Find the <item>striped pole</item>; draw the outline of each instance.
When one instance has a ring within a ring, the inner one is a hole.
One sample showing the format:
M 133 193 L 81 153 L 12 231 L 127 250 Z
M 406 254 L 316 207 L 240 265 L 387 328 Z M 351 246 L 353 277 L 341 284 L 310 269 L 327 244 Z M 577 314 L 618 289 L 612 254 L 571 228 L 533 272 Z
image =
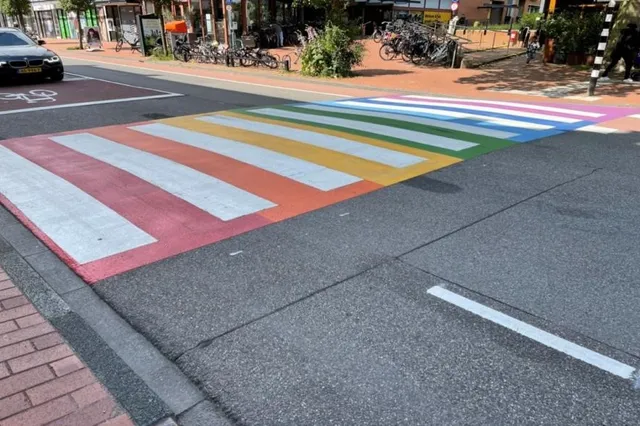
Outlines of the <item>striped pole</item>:
M 588 90 L 588 96 L 594 96 L 597 80 L 599 79 L 601 70 L 603 63 L 608 40 L 610 34 L 610 30 L 613 26 L 615 12 L 618 3 L 614 0 L 611 0 L 608 5 L 608 9 L 606 10 L 605 19 L 603 27 L 598 45 L 593 67 L 591 74 Z

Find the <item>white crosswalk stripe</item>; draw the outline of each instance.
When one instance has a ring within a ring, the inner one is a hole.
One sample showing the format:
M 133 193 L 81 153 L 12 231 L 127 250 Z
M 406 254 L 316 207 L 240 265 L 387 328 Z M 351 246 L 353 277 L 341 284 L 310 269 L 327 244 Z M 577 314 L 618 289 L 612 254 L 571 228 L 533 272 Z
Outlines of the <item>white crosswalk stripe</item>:
M 261 211 L 275 206 L 275 204 L 213 177 L 161 157 L 128 147 L 88 133 L 81 133 L 71 135 L 51 137 L 51 140 L 72 149 L 126 171 L 184 200 L 225 221 Z

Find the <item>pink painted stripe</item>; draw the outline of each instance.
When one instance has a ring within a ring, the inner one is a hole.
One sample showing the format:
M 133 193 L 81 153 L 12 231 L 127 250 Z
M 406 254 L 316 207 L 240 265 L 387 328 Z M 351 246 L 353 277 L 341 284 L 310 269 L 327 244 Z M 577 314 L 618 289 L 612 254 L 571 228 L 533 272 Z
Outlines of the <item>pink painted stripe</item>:
M 271 223 L 258 214 L 250 215 L 225 222 L 157 187 L 124 171 L 53 142 L 45 138 L 38 138 L 27 141 L 8 140 L 0 143 L 18 154 L 66 180 L 104 204 L 159 241 L 155 243 L 79 266 L 75 262 L 69 262 L 76 272 L 91 283 L 103 278 L 225 238 Z M 42 239 L 50 248 L 60 255 L 62 251 L 48 239 Z M 70 256 L 63 254 L 63 258 L 68 261 Z
M 527 108 L 525 104 L 518 106 L 508 106 L 496 104 L 490 104 L 464 99 L 431 99 L 409 98 L 403 95 L 399 95 L 392 98 L 414 101 L 421 101 L 438 104 L 460 104 L 461 108 L 472 106 L 473 107 L 478 107 L 476 111 L 481 112 L 483 108 L 491 107 L 505 110 L 504 114 L 508 114 L 508 111 L 533 113 L 540 114 L 544 114 L 552 116 L 569 118 L 587 121 L 600 121 L 603 117 L 588 117 L 580 114 L 580 110 L 569 105 L 557 106 L 559 108 L 569 109 L 578 111 L 575 114 L 554 112 L 549 112 L 539 109 Z M 534 104 L 536 105 L 544 107 L 544 104 Z M 597 111 L 584 111 L 589 112 L 602 113 Z M 468 111 L 472 109 L 464 108 Z

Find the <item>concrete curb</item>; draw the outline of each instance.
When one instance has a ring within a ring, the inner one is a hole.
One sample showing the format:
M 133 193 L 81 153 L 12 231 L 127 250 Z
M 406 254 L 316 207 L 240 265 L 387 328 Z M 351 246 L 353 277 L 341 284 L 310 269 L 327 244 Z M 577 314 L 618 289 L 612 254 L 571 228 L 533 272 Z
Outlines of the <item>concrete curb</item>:
M 73 349 L 111 393 L 136 424 L 143 426 L 176 424 L 175 417 L 181 418 L 180 424 L 187 426 L 204 424 L 212 426 L 231 424 L 216 409 L 202 410 L 202 404 L 210 403 L 205 396 L 175 365 L 166 358 L 143 336 L 137 332 L 113 310 L 88 286 L 7 211 L 0 206 L 0 265 L 46 319 L 52 323 Z

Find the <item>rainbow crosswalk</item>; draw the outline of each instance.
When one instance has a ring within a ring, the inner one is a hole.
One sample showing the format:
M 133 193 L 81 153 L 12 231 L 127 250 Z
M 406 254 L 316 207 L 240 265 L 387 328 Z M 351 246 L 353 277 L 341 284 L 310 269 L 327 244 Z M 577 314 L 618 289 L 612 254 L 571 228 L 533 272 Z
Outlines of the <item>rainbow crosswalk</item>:
M 638 114 L 630 109 L 584 107 L 414 96 L 395 96 L 246 109 L 12 140 L 0 141 L 0 201 L 88 282 L 93 282 L 143 265 L 406 180 L 479 155 L 520 143 L 569 131 L 609 133 L 617 131 L 601 123 Z

